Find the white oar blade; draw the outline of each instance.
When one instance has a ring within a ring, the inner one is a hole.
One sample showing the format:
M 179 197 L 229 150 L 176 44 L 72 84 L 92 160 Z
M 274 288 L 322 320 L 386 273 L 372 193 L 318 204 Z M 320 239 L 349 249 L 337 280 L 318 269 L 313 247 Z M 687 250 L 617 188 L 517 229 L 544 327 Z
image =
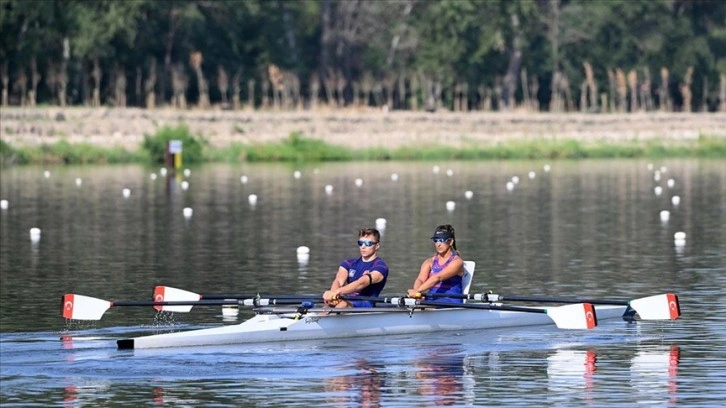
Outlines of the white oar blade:
M 657 295 L 631 300 L 629 304 L 638 314 L 642 320 L 676 320 L 680 315 L 680 308 L 677 295 L 670 293 Z
M 201 299 L 201 295 L 193 292 L 166 286 L 156 286 L 154 290 L 154 296 L 153 298 L 154 302 L 188 301 L 197 301 Z M 175 306 L 160 306 L 154 306 L 155 309 L 161 311 L 187 313 L 191 311 L 193 305 Z
M 78 320 L 100 320 L 105 312 L 112 306 L 112 302 L 101 299 L 75 294 L 64 294 L 62 301 L 62 314 L 64 318 Z
M 558 328 L 565 329 L 591 329 L 597 326 L 597 320 L 594 307 L 589 303 L 574 304 L 548 308 L 546 310 L 547 315 L 554 321 Z

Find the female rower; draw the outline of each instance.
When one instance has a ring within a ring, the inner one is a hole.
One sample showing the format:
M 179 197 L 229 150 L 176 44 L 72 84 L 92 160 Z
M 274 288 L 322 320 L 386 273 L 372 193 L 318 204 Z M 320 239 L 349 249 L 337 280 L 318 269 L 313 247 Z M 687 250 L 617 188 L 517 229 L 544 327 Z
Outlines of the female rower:
M 377 255 L 380 245 L 380 232 L 372 228 L 359 230 L 357 241 L 361 257 L 346 259 L 340 263 L 338 270 L 329 290 L 324 292 L 323 299 L 326 305 L 338 308 L 343 307 L 374 307 L 375 303 L 368 301 L 349 301 L 338 299 L 342 295 L 346 295 L 370 297 L 377 297 L 383 289 L 386 283 L 389 269 L 386 262 Z
M 426 292 L 434 294 L 462 294 L 462 278 L 464 274 L 464 263 L 456 247 L 455 230 L 450 224 L 437 226 L 431 238 L 436 251 L 434 256 L 426 259 L 422 264 L 418 275 L 414 283 L 413 288 L 408 290 L 408 297 L 420 297 L 420 294 Z M 427 297 L 427 300 L 452 303 L 463 303 L 462 299 L 442 297 Z

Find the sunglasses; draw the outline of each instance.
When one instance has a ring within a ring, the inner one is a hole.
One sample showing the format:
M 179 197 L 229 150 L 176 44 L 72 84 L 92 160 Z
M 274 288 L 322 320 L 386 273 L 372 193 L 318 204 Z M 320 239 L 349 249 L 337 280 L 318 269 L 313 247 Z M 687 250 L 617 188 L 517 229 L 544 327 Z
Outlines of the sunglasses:
M 368 240 L 357 240 L 358 246 L 362 246 L 371 247 L 376 244 L 378 244 L 379 243 L 374 241 Z
M 450 238 L 432 238 L 433 243 L 446 243 L 449 239 Z

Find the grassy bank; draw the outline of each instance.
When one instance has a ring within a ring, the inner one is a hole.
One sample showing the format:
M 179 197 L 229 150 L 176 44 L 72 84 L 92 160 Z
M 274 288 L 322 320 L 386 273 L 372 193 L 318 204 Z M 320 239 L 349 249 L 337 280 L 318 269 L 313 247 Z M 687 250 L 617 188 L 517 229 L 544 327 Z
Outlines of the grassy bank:
M 185 152 L 184 163 L 225 162 L 290 162 L 405 160 L 503 160 L 556 159 L 618 158 L 670 158 L 677 157 L 726 158 L 726 138 L 703 136 L 692 142 L 682 144 L 654 139 L 644 142 L 586 142 L 574 140 L 551 141 L 547 140 L 512 141 L 484 147 L 401 147 L 393 149 L 376 148 L 354 149 L 328 144 L 319 140 L 306 138 L 298 133 L 293 133 L 286 141 L 274 143 L 250 144 L 233 143 L 223 148 L 211 148 L 202 137 L 183 134 L 185 130 L 166 129 L 153 136 L 147 136 L 143 144 L 136 151 L 118 147 L 104 148 L 89 144 L 73 144 L 63 141 L 51 144 L 28 147 L 16 147 L 0 140 L 0 162 L 4 165 L 45 164 L 75 164 L 154 163 L 163 162 L 163 145 L 166 139 L 180 138 L 184 140 Z

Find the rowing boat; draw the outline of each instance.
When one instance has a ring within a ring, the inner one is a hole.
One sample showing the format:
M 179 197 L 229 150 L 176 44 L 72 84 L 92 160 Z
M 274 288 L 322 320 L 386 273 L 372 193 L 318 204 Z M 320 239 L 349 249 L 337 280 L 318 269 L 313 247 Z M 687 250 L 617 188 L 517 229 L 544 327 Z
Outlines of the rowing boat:
M 260 309 L 256 315 L 242 323 L 212 328 L 144 336 L 116 341 L 119 349 L 134 349 L 235 344 L 327 339 L 334 338 L 353 338 L 371 336 L 429 333 L 433 332 L 475 330 L 556 324 L 548 314 L 501 310 L 484 310 L 468 308 L 430 308 L 414 310 L 403 308 L 357 308 L 340 312 L 311 309 L 301 316 L 293 310 L 275 309 Z M 596 306 L 597 320 L 622 317 L 628 306 Z
M 480 330 L 553 324 L 562 329 L 594 329 L 598 320 L 621 317 L 625 320 L 673 320 L 681 316 L 678 298 L 674 293 L 669 293 L 628 300 L 502 295 L 487 293 L 453 295 L 449 294 L 419 296 L 377 297 L 343 296 L 344 300 L 365 300 L 379 306 L 368 308 L 345 308 L 315 307 L 323 300 L 309 295 L 278 295 L 271 297 L 229 294 L 200 294 L 171 287 L 157 286 L 152 301 L 110 301 L 88 296 L 69 293 L 62 297 L 61 313 L 64 318 L 74 320 L 99 320 L 109 308 L 120 306 L 152 306 L 161 313 L 187 313 L 195 306 L 251 307 L 255 315 L 242 323 L 211 328 L 150 335 L 118 340 L 118 349 L 133 349 L 297 341 L 388 335 L 415 334 L 451 331 Z M 508 302 L 551 303 L 565 304 L 553 307 L 533 306 L 517 306 L 503 303 Z M 437 301 L 437 297 L 459 297 L 465 303 L 448 303 Z

